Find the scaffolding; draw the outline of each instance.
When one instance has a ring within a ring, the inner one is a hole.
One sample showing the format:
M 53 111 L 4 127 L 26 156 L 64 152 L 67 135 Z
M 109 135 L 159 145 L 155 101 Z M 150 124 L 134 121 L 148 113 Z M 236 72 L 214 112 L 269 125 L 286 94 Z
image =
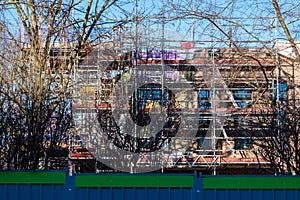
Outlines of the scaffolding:
M 71 159 L 91 159 L 100 158 L 100 162 L 114 169 L 133 172 L 150 170 L 152 166 L 158 166 L 162 169 L 187 169 L 208 170 L 215 174 L 218 167 L 231 168 L 248 166 L 256 168 L 260 164 L 269 164 L 264 159 L 255 156 L 252 138 L 245 130 L 259 115 L 268 115 L 270 102 L 279 96 L 282 101 L 286 101 L 288 93 L 287 89 L 288 81 L 277 72 L 278 64 L 268 50 L 269 47 L 252 41 L 240 41 L 242 48 L 233 47 L 229 39 L 218 39 L 218 32 L 211 28 L 208 38 L 191 40 L 174 38 L 174 33 L 169 30 L 162 16 L 153 16 L 148 18 L 142 23 L 140 19 L 124 28 L 113 26 L 110 41 L 100 41 L 100 45 L 90 49 L 86 56 L 75 65 L 73 73 L 74 86 L 72 106 L 76 129 L 87 150 L 85 154 L 72 154 Z M 233 24 L 228 24 L 228 30 L 232 30 Z M 161 23 L 156 22 L 162 17 Z M 72 147 L 75 151 L 79 149 Z

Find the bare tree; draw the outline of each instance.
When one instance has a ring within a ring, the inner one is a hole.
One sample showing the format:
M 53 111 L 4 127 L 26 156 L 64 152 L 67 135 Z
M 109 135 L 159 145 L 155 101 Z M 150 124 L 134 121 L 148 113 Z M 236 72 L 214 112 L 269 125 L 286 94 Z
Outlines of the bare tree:
M 65 148 L 67 144 L 69 131 L 72 131 L 71 95 L 72 89 L 71 74 L 73 65 L 81 58 L 85 56 L 94 45 L 101 45 L 101 41 L 108 35 L 111 30 L 104 29 L 104 25 L 124 24 L 127 16 L 122 14 L 120 7 L 115 0 L 95 1 L 91 0 L 87 1 L 64 1 L 60 0 L 46 1 L 5 1 L 0 3 L 1 14 L 0 21 L 0 40 L 2 47 L 0 51 L 1 82 L 0 93 L 0 128 L 1 132 L 0 155 L 1 169 L 38 169 L 51 168 L 48 158 L 58 156 L 57 150 Z M 116 11 L 122 20 L 110 20 Z
M 264 168 L 262 169 L 277 174 L 299 174 L 299 129 L 298 131 L 299 123 L 299 110 L 298 108 L 295 110 L 285 106 L 281 107 L 279 111 L 278 106 L 277 106 L 267 111 L 261 112 L 256 113 L 258 117 L 251 121 L 252 122 L 248 121 L 248 127 L 240 128 L 250 136 L 255 149 L 255 155 L 262 158 L 270 164 L 268 168 Z
M 258 158 L 262 158 L 270 163 L 273 172 L 278 173 L 299 174 L 299 153 L 298 149 L 299 143 L 299 101 L 298 97 L 299 91 L 299 61 L 300 57 L 298 44 L 299 36 L 299 2 L 279 1 L 274 0 L 267 2 L 229 0 L 220 2 L 214 1 L 199 1 L 188 0 L 184 1 L 169 1 L 169 12 L 173 12 L 176 19 L 186 23 L 196 40 L 206 41 L 207 46 L 214 49 L 221 48 L 227 49 L 231 52 L 221 58 L 215 57 L 215 63 L 219 66 L 230 65 L 230 77 L 224 81 L 232 88 L 237 80 L 244 80 L 244 85 L 251 89 L 252 101 L 247 106 L 248 110 L 242 109 L 238 110 L 242 115 L 237 117 L 248 123 L 235 124 L 235 136 L 239 137 L 252 138 L 254 146 L 253 150 Z M 251 49 L 256 49 L 256 53 L 251 53 Z M 249 73 L 247 76 L 240 75 Z

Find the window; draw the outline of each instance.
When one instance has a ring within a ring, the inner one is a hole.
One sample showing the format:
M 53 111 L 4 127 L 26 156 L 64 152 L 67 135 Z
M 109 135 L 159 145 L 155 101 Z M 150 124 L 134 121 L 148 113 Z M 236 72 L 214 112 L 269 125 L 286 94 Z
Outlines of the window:
M 237 105 L 241 108 L 245 108 L 247 107 L 249 102 L 251 99 L 251 90 L 249 90 L 249 89 L 245 87 L 247 86 L 242 86 L 239 85 L 234 87 L 239 88 L 233 92 L 234 98 L 236 101 Z
M 238 137 L 234 139 L 235 144 L 234 147 L 236 149 L 251 149 L 252 147 L 252 141 L 248 132 L 247 133 L 248 126 L 249 128 L 249 123 L 242 117 L 238 117 L 240 118 L 235 119 L 235 123 L 237 128 L 236 129 L 236 137 Z
M 244 139 L 241 138 L 233 140 L 235 141 L 234 149 L 251 149 L 252 147 L 252 143 L 251 139 L 245 138 Z
M 139 103 L 139 106 L 137 107 L 144 109 L 148 101 L 157 102 L 161 105 L 164 106 L 167 104 L 168 100 L 168 94 L 165 90 L 162 96 L 162 89 L 157 87 L 153 87 L 153 89 L 151 84 L 149 87 L 142 87 L 138 89 L 137 95 L 137 99 Z
M 200 109 L 211 109 L 212 107 L 211 101 L 212 93 L 210 90 L 200 90 L 198 94 L 198 104 Z
M 286 101 L 288 96 L 287 94 L 288 86 L 287 88 L 287 83 L 283 82 L 280 82 L 278 86 L 278 90 L 279 94 L 278 97 L 280 105 L 281 104 L 286 105 Z M 273 85 L 271 93 L 271 97 L 272 99 L 276 99 L 277 97 L 277 85 L 276 81 Z

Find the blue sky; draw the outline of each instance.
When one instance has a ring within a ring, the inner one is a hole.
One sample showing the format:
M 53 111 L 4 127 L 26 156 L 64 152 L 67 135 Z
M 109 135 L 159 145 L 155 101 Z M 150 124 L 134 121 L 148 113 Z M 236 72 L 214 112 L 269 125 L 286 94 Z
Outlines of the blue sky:
M 176 17 L 182 15 L 186 12 L 185 14 L 197 13 L 206 16 L 210 16 L 214 14 L 218 14 L 218 18 L 214 20 L 226 33 L 231 32 L 234 40 L 253 40 L 253 36 L 261 40 L 274 42 L 275 39 L 286 40 L 281 29 L 275 29 L 276 21 L 274 18 L 275 12 L 270 0 L 264 0 L 260 1 L 254 0 L 164 0 L 164 2 L 156 0 L 134 0 L 129 2 L 125 1 L 118 1 L 118 5 L 111 8 L 106 16 L 102 18 L 103 22 L 115 18 L 120 20 L 137 16 L 141 17 L 142 21 L 138 25 L 134 23 L 127 24 L 132 27 L 130 31 L 135 34 L 136 29 L 143 37 L 142 42 L 146 43 L 152 39 L 161 39 L 163 33 L 166 40 L 190 40 L 194 39 L 204 41 L 197 44 L 201 46 L 209 46 L 213 44 L 209 41 L 216 41 L 225 39 L 224 34 L 220 33 L 215 27 L 213 28 L 207 20 L 199 17 L 189 17 L 185 16 L 178 19 Z M 300 18 L 298 12 L 299 8 L 298 1 L 281 0 L 280 2 L 285 18 L 291 29 L 292 34 L 298 41 L 300 27 L 298 21 Z M 9 10 L 11 15 L 6 22 L 13 23 L 14 14 L 13 10 Z M 165 23 L 163 28 L 162 24 L 163 18 L 162 9 L 164 3 L 164 9 Z M 86 2 L 81 5 L 81 10 L 84 10 Z M 240 46 L 246 43 L 241 41 Z M 249 41 L 246 45 L 251 45 Z M 111 26 L 110 23 L 105 26 Z M 164 33 L 162 30 L 164 27 Z M 178 45 L 178 43 L 173 44 Z

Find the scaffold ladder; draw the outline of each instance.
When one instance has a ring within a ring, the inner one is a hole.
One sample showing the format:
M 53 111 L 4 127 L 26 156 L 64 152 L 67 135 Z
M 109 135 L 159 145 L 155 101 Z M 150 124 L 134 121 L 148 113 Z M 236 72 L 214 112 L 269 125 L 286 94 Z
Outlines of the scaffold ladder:
M 237 108 L 239 108 L 238 104 L 236 102 L 232 93 L 227 86 L 227 85 L 222 76 L 218 68 L 216 68 L 216 74 L 224 88 L 234 107 Z
M 239 108 L 239 107 L 236 102 L 232 93 L 227 86 L 227 85 L 222 76 L 218 68 L 216 68 L 216 74 L 217 76 L 220 81 L 220 82 L 223 86 L 226 92 L 232 103 L 235 108 Z M 217 120 L 219 122 L 221 130 L 222 130 L 222 132 L 227 144 L 229 145 L 231 151 L 234 152 L 234 149 L 232 145 L 228 139 L 229 139 L 224 127 L 223 127 L 222 123 L 218 117 Z

